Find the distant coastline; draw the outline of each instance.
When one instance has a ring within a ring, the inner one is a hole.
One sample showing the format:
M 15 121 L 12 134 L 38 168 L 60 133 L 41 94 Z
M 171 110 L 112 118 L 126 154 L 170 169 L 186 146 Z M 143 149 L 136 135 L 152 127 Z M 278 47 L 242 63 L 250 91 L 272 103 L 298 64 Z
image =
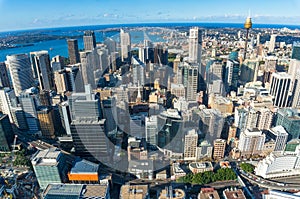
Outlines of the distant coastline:
M 0 31 L 0 37 L 2 35 L 1 34 L 10 33 L 38 31 L 49 30 L 75 29 L 78 30 L 95 29 L 99 29 L 129 27 L 170 27 L 183 26 L 187 27 L 192 26 L 197 26 L 205 28 L 243 28 L 243 23 L 236 23 L 214 22 L 174 22 L 162 23 L 158 22 L 156 23 L 136 23 L 112 24 L 88 25 L 68 26 L 56 27 L 34 28 L 30 29 L 10 30 Z M 293 30 L 296 29 L 300 29 L 300 25 L 286 24 L 257 24 L 253 23 L 253 28 L 285 28 L 285 27 Z

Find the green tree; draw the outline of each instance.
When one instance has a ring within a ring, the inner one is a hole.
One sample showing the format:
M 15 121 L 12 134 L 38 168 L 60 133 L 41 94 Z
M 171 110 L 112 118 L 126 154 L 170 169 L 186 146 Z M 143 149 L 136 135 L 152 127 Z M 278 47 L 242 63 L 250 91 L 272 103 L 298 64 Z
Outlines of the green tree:
M 241 166 L 240 167 L 243 171 L 252 173 L 254 170 L 254 166 L 251 164 L 247 163 L 243 163 L 239 165 Z

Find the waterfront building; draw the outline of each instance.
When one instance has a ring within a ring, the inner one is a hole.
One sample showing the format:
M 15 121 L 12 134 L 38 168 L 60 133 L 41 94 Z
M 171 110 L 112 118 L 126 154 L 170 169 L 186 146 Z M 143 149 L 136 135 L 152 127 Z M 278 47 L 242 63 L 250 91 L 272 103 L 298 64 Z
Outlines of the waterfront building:
M 96 46 L 96 39 L 94 31 L 84 31 L 83 42 L 84 40 L 84 50 L 87 51 L 92 51 Z
M 34 82 L 30 60 L 27 54 L 16 54 L 14 55 L 10 55 L 6 56 L 6 62 L 5 62 L 9 69 L 12 83 L 16 96 L 19 96 L 23 90 L 30 88 L 33 84 Z
M 68 51 L 70 64 L 75 64 L 80 62 L 79 52 L 78 45 L 78 40 L 76 39 L 68 39 L 67 41 L 68 47 Z

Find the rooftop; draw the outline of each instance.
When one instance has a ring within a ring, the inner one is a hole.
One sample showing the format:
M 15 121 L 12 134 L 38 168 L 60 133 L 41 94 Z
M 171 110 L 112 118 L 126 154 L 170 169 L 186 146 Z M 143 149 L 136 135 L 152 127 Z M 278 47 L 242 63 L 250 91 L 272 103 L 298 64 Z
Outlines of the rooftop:
M 289 135 L 288 134 L 286 131 L 283 126 L 279 125 L 279 126 L 274 127 L 270 129 L 272 133 L 278 136 L 281 135 L 281 136 L 285 135 Z
M 44 196 L 53 196 L 57 195 L 68 196 L 80 196 L 82 190 L 84 185 L 80 184 L 49 184 L 42 195 L 46 198 L 48 198 Z
M 215 190 L 213 189 L 215 188 L 201 188 L 201 190 L 199 194 L 198 198 L 205 199 L 220 199 L 218 192 Z
M 200 162 L 202 163 L 198 162 L 193 162 L 192 164 L 191 162 L 189 166 L 192 168 L 200 169 L 211 168 L 213 167 L 211 162 Z
M 35 156 L 32 160 L 32 164 L 36 166 L 36 165 L 43 166 L 49 166 L 53 165 L 53 166 L 57 165 L 59 160 L 58 159 L 59 157 L 62 153 L 58 148 L 54 147 L 40 151 L 39 152 L 35 154 Z
M 166 187 L 168 188 L 162 190 L 160 193 L 159 199 L 181 199 L 185 198 L 185 192 L 181 189 L 173 189 L 170 187 L 171 188 Z
M 73 167 L 72 167 L 70 172 L 71 174 L 78 173 L 97 173 L 98 171 L 99 165 L 83 159 L 76 159 L 74 163 L 73 162 Z
M 231 190 L 227 189 L 228 190 L 224 190 L 223 193 L 226 199 L 246 199 L 246 198 L 242 190 L 240 189 L 235 190 Z
M 148 186 L 146 185 L 123 185 L 121 188 L 120 194 L 120 198 L 125 199 L 145 199 L 148 194 Z
M 70 196 L 76 197 L 79 198 L 105 198 L 107 193 L 108 185 L 96 184 L 91 184 L 87 185 L 81 184 L 49 184 L 45 190 L 43 194 L 43 195 L 45 199 L 52 197 L 50 198 L 61 196 L 67 196 L 71 198 Z

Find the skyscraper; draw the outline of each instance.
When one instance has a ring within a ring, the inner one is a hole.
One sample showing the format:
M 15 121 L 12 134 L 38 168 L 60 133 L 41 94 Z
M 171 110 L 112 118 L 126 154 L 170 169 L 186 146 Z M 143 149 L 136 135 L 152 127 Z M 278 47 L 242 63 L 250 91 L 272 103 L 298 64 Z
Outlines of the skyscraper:
M 70 64 L 75 64 L 80 62 L 79 52 L 78 47 L 78 41 L 75 39 L 69 39 L 67 40 L 68 48 L 68 52 L 69 56 Z
M 200 117 L 199 126 L 199 128 L 204 135 L 205 133 L 205 139 L 209 141 L 209 143 L 213 143 L 214 140 L 220 138 L 224 123 L 224 119 L 220 111 L 216 109 L 202 109 L 199 113 Z
M 290 106 L 291 91 L 292 81 L 291 76 L 288 74 L 284 72 L 277 72 L 272 74 L 271 79 L 270 91 L 269 92 L 270 94 L 273 98 L 273 102 L 274 106 L 281 107 L 286 107 Z
M 41 132 L 44 137 L 49 138 L 55 138 L 54 120 L 54 118 L 53 109 L 45 106 L 39 106 L 37 110 L 37 115 L 39 120 Z
M 15 91 L 16 96 L 19 96 L 22 91 L 31 87 L 32 86 L 34 81 L 31 67 L 30 60 L 27 54 L 17 54 L 15 55 L 10 55 L 6 56 L 6 62 L 5 62 L 8 66 L 10 73 L 11 78 L 13 87 Z
M 294 42 L 293 45 L 292 54 L 291 58 L 294 59 L 300 60 L 300 42 Z
M 276 39 L 277 35 L 273 34 L 272 34 L 270 39 L 269 46 L 269 52 L 274 52 L 276 41 Z
M 238 86 L 239 75 L 240 69 L 239 65 L 241 65 L 236 60 L 230 59 L 229 59 L 226 64 L 225 78 L 225 82 L 226 84 L 230 89 L 231 90 L 236 90 Z
M 184 69 L 184 85 L 186 89 L 186 99 L 190 101 L 196 101 L 198 86 L 198 77 L 199 73 L 198 68 L 199 70 L 198 65 L 186 65 Z
M 295 59 L 291 59 L 290 62 L 288 72 L 289 76 L 290 74 L 292 78 L 292 86 L 293 92 L 291 106 L 294 108 L 300 108 L 300 60 Z
M 106 136 L 105 123 L 105 119 L 99 120 L 91 120 L 81 118 L 83 119 L 73 120 L 71 124 L 71 132 L 75 149 L 76 155 L 80 156 L 95 162 L 99 162 L 105 163 L 108 161 L 109 147 L 109 141 Z
M 50 63 L 50 58 L 48 52 L 49 51 L 38 51 L 36 52 L 31 52 L 30 55 L 33 72 L 34 78 L 36 78 L 38 79 L 39 85 L 40 90 L 52 90 L 54 89 L 53 74 L 52 69 Z
M 0 62 L 0 87 L 10 87 L 10 83 L 9 80 L 6 66 L 4 62 Z
M 122 29 L 120 29 L 120 35 L 121 51 L 121 55 L 122 61 L 129 61 L 127 60 L 130 56 L 131 44 L 131 41 L 130 34 L 126 32 Z
M 14 134 L 12 129 L 11 124 L 9 120 L 8 115 L 4 114 L 3 115 L 0 111 L 0 151 L 9 151 L 11 147 L 12 143 L 13 145 Z
M 85 31 L 84 34 L 83 38 L 84 44 L 84 50 L 87 51 L 92 51 L 96 46 L 96 39 L 94 31 Z
M 91 88 L 95 88 L 95 84 L 94 69 L 95 66 L 93 60 L 94 62 L 94 53 L 91 51 L 83 51 L 85 52 L 80 52 L 81 72 L 84 85 L 90 84 L 93 87 Z
M 8 115 L 11 123 L 13 123 L 13 118 L 11 112 L 11 108 L 13 107 L 17 107 L 17 100 L 14 91 L 12 89 L 5 87 L 7 88 L 1 88 L 0 91 L 0 108 L 2 112 L 3 113 Z
M 190 160 L 195 161 L 197 158 L 197 153 L 198 139 L 198 135 L 195 129 L 188 131 L 186 135 L 185 135 L 184 152 L 184 160 Z
M 149 144 L 153 145 L 157 145 L 158 143 L 158 129 L 157 116 L 153 115 L 154 116 L 146 117 L 145 120 L 145 128 L 146 140 Z
M 37 101 L 36 94 L 25 92 L 24 92 L 20 94 L 19 98 L 22 108 L 24 112 L 28 127 L 28 129 L 30 132 L 31 133 L 35 133 L 40 130 L 39 126 L 39 122 L 37 118 L 37 113 L 36 108 L 38 103 Z
M 195 27 L 190 29 L 189 42 L 189 61 L 192 63 L 196 63 L 201 64 L 201 60 L 202 46 L 202 34 L 201 30 L 197 27 Z

